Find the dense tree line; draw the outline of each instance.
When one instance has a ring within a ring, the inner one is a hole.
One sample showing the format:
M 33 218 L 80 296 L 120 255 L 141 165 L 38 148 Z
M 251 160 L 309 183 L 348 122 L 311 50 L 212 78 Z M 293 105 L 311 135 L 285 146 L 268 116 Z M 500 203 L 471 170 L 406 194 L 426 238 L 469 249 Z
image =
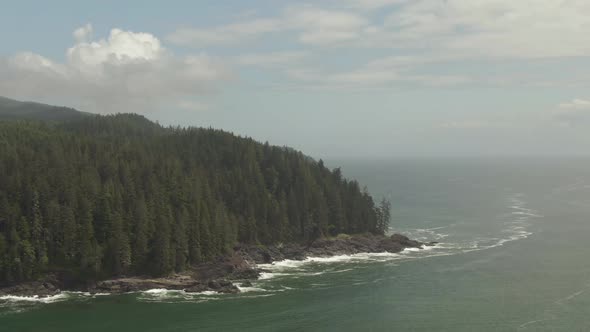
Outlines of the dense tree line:
M 273 146 L 218 130 L 197 128 L 164 128 L 137 115 L 92 116 L 75 122 L 52 124 L 26 121 L 0 122 L 0 284 L 29 280 L 49 271 L 65 271 L 83 280 L 128 274 L 164 275 L 210 259 L 229 250 L 237 243 L 265 244 L 295 241 L 300 242 L 341 233 L 383 233 L 389 221 L 389 202 L 376 206 L 371 196 L 355 182 L 344 179 L 339 169 L 329 170 L 323 164 L 289 148 Z

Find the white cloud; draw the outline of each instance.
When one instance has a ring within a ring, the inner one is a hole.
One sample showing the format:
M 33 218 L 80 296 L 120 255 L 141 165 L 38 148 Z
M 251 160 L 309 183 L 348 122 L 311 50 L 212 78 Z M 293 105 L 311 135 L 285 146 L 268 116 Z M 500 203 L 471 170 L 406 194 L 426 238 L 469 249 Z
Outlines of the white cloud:
M 317 45 L 333 45 L 358 39 L 366 29 L 371 32 L 369 22 L 362 16 L 351 11 L 341 10 L 327 10 L 308 5 L 287 8 L 276 18 L 257 18 L 247 21 L 219 26 L 211 28 L 181 28 L 170 34 L 167 39 L 174 44 L 199 47 L 212 44 L 223 45 L 231 45 L 248 42 L 267 34 L 280 32 L 284 33 L 295 32 L 300 42 L 304 44 Z
M 369 26 L 369 22 L 363 17 L 351 12 L 319 9 L 314 7 L 307 6 L 305 7 L 288 9 L 285 16 L 288 26 L 299 31 L 299 41 L 305 44 L 323 45 L 330 44 L 336 44 L 348 41 L 355 40 L 361 36 L 362 29 Z
M 552 57 L 590 55 L 590 41 L 586 37 L 590 23 L 590 2 L 583 0 L 497 0 L 493 1 L 475 0 L 450 0 L 446 1 L 428 0 L 416 0 L 407 3 L 394 12 L 386 19 L 385 27 L 388 32 L 383 38 L 388 40 L 387 46 L 395 45 L 421 47 L 451 54 L 481 57 Z
M 61 98 L 66 99 L 81 109 L 96 112 L 144 112 L 156 109 L 170 99 L 203 93 L 211 90 L 217 82 L 231 78 L 231 72 L 219 61 L 205 54 L 199 54 L 181 57 L 175 55 L 164 48 L 158 38 L 148 33 L 138 33 L 116 29 L 111 30 L 109 38 L 90 42 L 86 40 L 92 32 L 92 27 L 88 25 L 73 32 L 78 42 L 67 50 L 65 63 L 55 62 L 40 55 L 28 52 L 20 53 L 8 58 L 0 59 L 0 94 L 25 99 L 46 100 Z
M 571 101 L 559 104 L 553 115 L 556 120 L 561 124 L 565 126 L 574 126 L 578 124 L 586 124 L 590 122 L 590 100 L 580 99 L 575 99 Z
M 67 52 L 68 59 L 70 63 L 82 69 L 93 68 L 108 63 L 124 64 L 153 61 L 163 57 L 164 50 L 159 40 L 153 35 L 146 33 L 136 33 L 128 31 L 123 31 L 119 29 L 112 29 L 109 36 L 108 40 L 103 39 L 95 42 L 88 42 L 82 41 L 70 48 Z
M 269 18 L 271 19 L 256 19 L 249 21 L 221 26 L 212 28 L 182 28 L 175 31 L 166 38 L 174 44 L 200 47 L 211 44 L 230 44 L 246 42 L 263 34 L 279 31 L 283 29 L 283 24 L 281 20 Z
M 464 84 L 471 81 L 470 77 L 458 75 L 433 75 L 419 74 L 415 73 L 416 68 L 421 65 L 435 60 L 422 57 L 400 56 L 391 56 L 370 61 L 364 65 L 352 70 L 337 72 L 329 72 L 316 68 L 297 68 L 287 69 L 286 72 L 291 78 L 301 81 L 323 85 L 324 87 L 347 88 L 371 88 L 388 86 L 393 83 L 410 84 L 417 84 L 431 86 L 452 86 Z
M 485 58 L 495 57 L 506 58 L 525 58 L 579 56 L 590 56 L 590 41 L 587 37 L 590 25 L 590 2 L 583 0 L 445 0 L 349 0 L 333 2 L 331 6 L 304 5 L 287 7 L 276 17 L 259 18 L 212 28 L 192 29 L 181 29 L 168 36 L 172 42 L 183 45 L 202 46 L 206 44 L 230 44 L 249 41 L 273 32 L 292 33 L 302 45 L 383 48 L 409 51 L 415 54 L 427 53 L 447 56 Z M 380 15 L 375 15 L 374 9 L 380 9 Z M 383 21 L 381 13 L 388 13 Z
M 308 52 L 298 51 L 293 51 L 289 52 L 282 52 L 260 53 L 255 53 L 245 54 L 234 57 L 232 62 L 238 65 L 247 66 L 253 66 L 269 68 L 278 67 L 284 67 L 298 63 L 305 59 L 309 55 Z
M 73 32 L 74 39 L 78 42 L 85 42 L 91 39 L 92 37 L 93 32 L 93 28 L 91 24 L 89 23 L 77 29 Z
M 558 108 L 563 111 L 580 110 L 590 110 L 590 100 L 578 99 L 574 99 L 573 101 L 569 102 L 562 103 L 558 105 Z
M 389 6 L 402 4 L 406 2 L 412 0 L 347 0 L 343 2 L 354 9 L 369 10 L 374 10 Z M 342 0 L 338 0 L 339 3 L 342 3 Z
M 194 111 L 205 111 L 209 109 L 210 108 L 208 104 L 197 101 L 187 100 L 182 100 L 177 103 L 177 108 L 181 109 L 181 110 L 193 112 Z
M 286 42 L 294 43 L 318 62 L 313 67 L 302 67 L 297 58 L 271 51 L 266 55 L 246 55 L 237 58 L 238 64 L 271 67 L 283 69 L 289 63 L 288 76 L 299 81 L 355 86 L 388 84 L 392 82 L 417 83 L 427 85 L 454 85 L 477 81 L 493 85 L 520 84 L 553 84 L 558 77 L 544 77 L 544 72 L 503 72 L 485 73 L 485 68 L 492 62 L 545 60 L 551 58 L 590 56 L 590 39 L 586 37 L 590 28 L 590 2 L 583 0 L 350 0 L 334 1 L 303 5 L 290 5 L 281 9 L 277 15 L 265 17 L 243 17 L 241 22 L 214 27 L 180 29 L 169 36 L 170 41 L 180 45 L 200 47 L 212 44 L 230 46 L 242 43 L 249 43 L 264 37 L 279 37 Z M 368 55 L 375 50 L 380 53 L 389 52 L 393 54 L 356 67 L 343 68 L 340 72 L 331 72 L 321 69 L 330 59 L 321 56 L 335 46 L 342 50 L 342 57 L 351 60 L 360 52 Z M 434 67 L 450 64 L 446 73 L 428 72 Z M 479 65 L 477 70 L 463 65 L 462 60 Z M 570 75 L 562 79 L 571 81 L 577 79 Z
M 495 128 L 504 127 L 506 124 L 495 123 L 484 121 L 464 120 L 459 121 L 451 121 L 442 123 L 438 125 L 439 128 L 450 129 L 474 129 Z

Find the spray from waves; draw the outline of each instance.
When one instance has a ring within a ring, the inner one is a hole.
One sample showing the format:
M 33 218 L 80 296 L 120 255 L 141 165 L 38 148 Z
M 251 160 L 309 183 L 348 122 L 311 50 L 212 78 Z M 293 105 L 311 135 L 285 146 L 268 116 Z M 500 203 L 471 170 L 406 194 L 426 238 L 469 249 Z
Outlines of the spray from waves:
M 429 228 L 424 228 L 406 229 L 401 232 L 410 238 L 423 242 L 438 241 L 439 242 L 446 238 L 450 236 L 450 234 L 440 232 L 440 230 L 449 228 L 455 226 L 455 224 L 450 224 L 452 225 Z M 391 234 L 396 233 L 394 229 L 390 227 L 389 232 L 387 233 Z
M 301 276 L 316 276 L 326 274 L 342 273 L 354 269 L 350 268 L 342 268 L 341 264 L 358 263 L 364 263 L 387 262 L 398 260 L 405 260 L 414 258 L 418 255 L 423 255 L 428 252 L 431 252 L 437 249 L 438 245 L 426 246 L 422 249 L 416 248 L 407 248 L 398 253 L 380 252 L 382 253 L 361 253 L 349 255 L 341 255 L 326 257 L 309 257 L 304 260 L 284 260 L 275 262 L 268 264 L 260 264 L 257 266 L 268 272 L 262 272 L 259 278 L 262 281 L 272 279 L 293 278 L 297 278 Z M 318 271 L 315 268 L 319 265 L 323 265 L 322 270 Z M 327 265 L 333 265 L 337 268 L 331 268 Z
M 273 273 L 263 272 L 260 279 L 270 279 L 271 277 L 282 276 L 287 276 L 292 274 L 285 271 L 295 272 L 306 266 L 311 264 L 334 263 L 341 263 L 365 261 L 381 261 L 388 260 L 393 258 L 400 257 L 400 254 L 383 252 L 385 253 L 361 253 L 349 255 L 339 255 L 327 257 L 308 257 L 303 260 L 284 260 L 275 262 L 268 264 L 259 264 L 258 267 L 263 269 L 272 271 Z
M 70 291 L 64 291 L 52 296 L 26 296 L 6 295 L 0 296 L 0 309 L 2 309 L 0 315 L 23 312 L 35 307 L 42 305 L 50 304 L 67 301 L 86 301 L 100 297 L 111 295 L 110 293 L 94 293 Z
M 52 296 L 43 297 L 37 296 L 26 296 L 6 295 L 0 296 L 0 316 L 4 315 L 24 312 L 40 305 L 43 305 L 60 302 L 80 297 L 91 298 L 86 296 L 80 295 L 70 292 L 62 292 Z
M 247 293 L 252 293 L 247 296 L 252 297 L 263 296 L 263 293 L 272 293 L 287 290 L 287 288 L 283 287 L 279 289 L 267 289 L 259 287 L 256 283 L 246 286 L 237 282 L 236 286 L 240 290 L 240 294 L 222 294 L 215 291 L 191 292 L 187 292 L 183 290 L 153 289 L 148 290 L 137 293 L 133 293 L 139 301 L 146 302 L 173 303 L 184 302 L 199 303 L 237 297 Z
M 183 290 L 152 289 L 137 293 L 137 300 L 144 302 L 160 302 L 165 303 L 188 302 L 200 303 L 219 299 L 221 298 L 217 292 L 211 291 L 207 291 L 196 293 L 190 293 Z

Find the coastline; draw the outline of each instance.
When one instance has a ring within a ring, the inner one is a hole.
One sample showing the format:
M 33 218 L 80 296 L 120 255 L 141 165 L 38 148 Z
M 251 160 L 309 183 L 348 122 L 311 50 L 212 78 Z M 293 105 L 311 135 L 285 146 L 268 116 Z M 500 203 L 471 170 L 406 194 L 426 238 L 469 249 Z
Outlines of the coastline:
M 94 282 L 90 282 L 84 286 L 70 284 L 53 274 L 36 281 L 21 283 L 0 289 L 0 296 L 16 296 L 42 298 L 55 296 L 60 294 L 64 291 L 86 292 L 92 294 L 118 294 L 147 291 L 155 289 L 176 290 L 191 293 L 213 292 L 223 294 L 230 294 L 241 293 L 236 283 L 246 287 L 268 270 L 257 266 L 287 260 L 303 261 L 309 257 L 327 257 L 365 253 L 398 253 L 408 248 L 423 249 L 428 246 L 433 246 L 437 242 L 430 242 L 426 243 L 412 240 L 403 235 L 395 234 L 389 236 L 365 234 L 360 235 L 340 235 L 334 238 L 323 238 L 316 240 L 308 245 L 293 243 L 264 246 L 260 245 L 239 245 L 235 247 L 232 253 L 218 257 L 212 261 L 194 266 L 185 271 L 162 277 L 134 276 L 125 276 Z

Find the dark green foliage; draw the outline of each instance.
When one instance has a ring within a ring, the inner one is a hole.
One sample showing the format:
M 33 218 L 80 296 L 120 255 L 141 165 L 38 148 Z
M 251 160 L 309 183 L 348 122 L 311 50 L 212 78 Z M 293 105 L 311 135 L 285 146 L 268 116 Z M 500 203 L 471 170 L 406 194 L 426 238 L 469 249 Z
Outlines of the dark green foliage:
M 376 227 L 378 233 L 385 233 L 389 226 L 390 221 L 391 217 L 391 204 L 387 199 L 383 198 L 379 206 L 376 210 L 377 214 L 376 218 L 377 222 Z
M 89 116 L 72 122 L 51 124 L 21 121 L 0 122 L 0 285 L 28 280 L 50 271 L 67 271 L 83 280 L 121 275 L 144 274 L 160 275 L 183 270 L 192 265 L 211 259 L 230 250 L 239 242 L 258 244 L 311 241 L 319 237 L 347 233 L 384 233 L 389 219 L 389 205 L 385 202 L 377 208 L 368 193 L 359 189 L 358 183 L 344 179 L 338 169 L 332 170 L 292 149 L 261 144 L 251 139 L 238 137 L 219 130 L 191 128 L 164 128 L 137 115 Z

